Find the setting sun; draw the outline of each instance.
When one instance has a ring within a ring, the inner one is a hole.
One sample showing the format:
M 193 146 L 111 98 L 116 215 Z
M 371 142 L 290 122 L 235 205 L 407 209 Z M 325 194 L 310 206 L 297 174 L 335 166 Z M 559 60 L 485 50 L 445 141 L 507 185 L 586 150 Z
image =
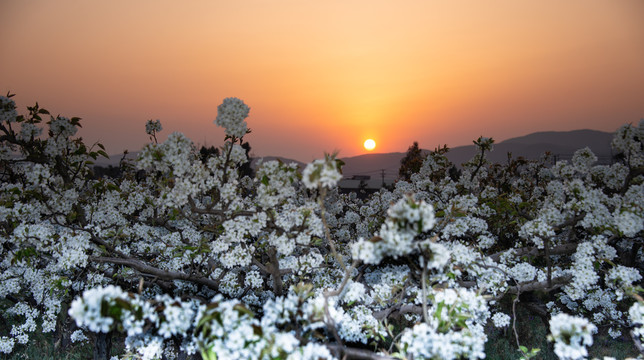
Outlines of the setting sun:
M 364 143 L 364 148 L 369 151 L 373 150 L 376 146 L 376 142 L 372 139 L 367 139 Z

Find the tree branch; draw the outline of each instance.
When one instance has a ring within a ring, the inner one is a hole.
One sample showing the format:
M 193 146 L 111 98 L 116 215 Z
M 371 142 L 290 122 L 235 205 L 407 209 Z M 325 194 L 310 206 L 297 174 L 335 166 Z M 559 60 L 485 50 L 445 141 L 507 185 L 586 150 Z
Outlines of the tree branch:
M 109 263 L 127 266 L 147 274 L 153 275 L 161 279 L 168 280 L 183 280 L 206 286 L 214 290 L 217 290 L 219 286 L 219 281 L 213 280 L 206 277 L 197 277 L 197 276 L 179 272 L 164 270 L 153 267 L 135 259 L 129 258 L 121 259 L 123 258 L 103 257 L 91 257 L 90 260 L 100 263 Z
M 401 315 L 407 313 L 411 313 L 421 315 L 423 311 L 422 306 L 409 304 L 402 305 L 398 304 L 383 310 L 379 311 L 373 313 L 374 318 L 378 320 L 382 320 L 388 316 L 393 313 L 399 314 Z
M 569 243 L 561 245 L 549 249 L 549 255 L 557 255 L 571 253 L 575 251 L 577 247 L 578 243 Z M 541 254 L 541 250 L 536 247 L 524 247 L 526 248 L 515 249 L 515 256 L 537 256 Z M 489 255 L 489 257 L 496 262 L 500 261 L 500 257 L 507 251 L 502 251 Z
M 337 344 L 326 344 L 325 346 L 332 352 L 336 354 L 344 354 L 343 359 L 351 359 L 374 360 L 392 360 L 397 359 L 392 357 L 380 355 L 368 350 L 356 348 L 347 347 Z M 339 358 L 341 356 L 336 356 Z

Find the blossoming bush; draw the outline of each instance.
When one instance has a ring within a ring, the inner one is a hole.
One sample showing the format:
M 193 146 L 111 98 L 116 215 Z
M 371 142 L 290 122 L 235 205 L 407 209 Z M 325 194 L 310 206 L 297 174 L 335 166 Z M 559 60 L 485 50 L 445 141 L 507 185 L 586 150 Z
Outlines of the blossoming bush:
M 617 157 L 612 165 L 595 165 L 596 158 L 589 149 L 579 150 L 570 161 L 549 166 L 548 160 L 510 159 L 507 164 L 489 164 L 485 155 L 492 149 L 493 139 L 477 139 L 478 154 L 456 172 L 441 148 L 427 156 L 419 172 L 365 199 L 337 192 L 336 183 L 341 177 L 341 162 L 331 154 L 306 166 L 301 173 L 295 165 L 271 160 L 260 165 L 254 177 L 241 176 L 240 166 L 248 161 L 242 145 L 249 130 L 246 121 L 250 108 L 239 99 L 227 98 L 219 107 L 215 123 L 225 129 L 226 136 L 219 153 L 202 160 L 191 141 L 180 133 L 170 134 L 165 142 L 158 144 L 156 134 L 163 129 L 158 119 L 145 125 L 151 140 L 134 163 L 121 163 L 122 177 L 94 179 L 92 161 L 106 154 L 102 145 L 88 146 L 75 136 L 80 120 L 53 116 L 36 105 L 20 116 L 10 96 L 1 98 L 0 119 L 0 296 L 4 317 L 12 317 L 16 323 L 0 334 L 0 352 L 10 353 L 37 331 L 54 332 L 78 341 L 96 341 L 97 355 L 116 333 L 125 337 L 125 358 L 175 358 L 198 353 L 205 359 L 433 359 L 484 358 L 487 333 L 494 327 L 511 329 L 523 356 L 532 357 L 516 330 L 518 305 L 549 321 L 554 350 L 562 359 L 584 358 L 598 328 L 614 337 L 631 334 L 638 347 L 642 340 L 643 306 L 638 294 L 641 282 L 644 205 L 644 124 L 622 126 L 612 142 Z

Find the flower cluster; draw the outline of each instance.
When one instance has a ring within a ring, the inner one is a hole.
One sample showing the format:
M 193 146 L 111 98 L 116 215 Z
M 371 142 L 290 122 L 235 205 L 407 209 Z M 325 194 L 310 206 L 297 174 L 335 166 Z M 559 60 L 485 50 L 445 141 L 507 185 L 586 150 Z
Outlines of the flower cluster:
M 164 352 L 164 340 L 176 337 L 184 339 L 183 346 L 186 350 L 195 348 L 191 344 L 197 345 L 204 359 L 273 359 L 280 358 L 310 360 L 325 359 L 334 360 L 326 346 L 310 342 L 303 347 L 292 332 L 280 330 L 285 325 L 289 325 L 293 321 L 306 323 L 308 318 L 313 316 L 313 307 L 309 305 L 302 307 L 302 299 L 295 295 L 268 301 L 263 308 L 264 317 L 260 321 L 244 304 L 234 300 L 226 300 L 220 295 L 215 296 L 207 305 L 196 306 L 195 302 L 184 302 L 177 298 L 171 298 L 166 295 L 157 297 L 151 301 L 147 301 L 136 295 L 124 293 L 119 287 L 111 286 L 84 291 L 82 297 L 73 301 L 69 313 L 79 326 L 94 332 L 106 332 L 121 326 L 128 335 L 125 342 L 128 349 L 136 352 L 142 359 L 153 359 L 161 357 Z M 88 338 L 79 329 L 72 337 L 74 341 L 82 341 Z
M 429 310 L 431 317 L 429 323 L 420 323 L 411 328 L 404 331 L 400 341 L 402 353 L 415 359 L 457 359 L 461 358 L 478 359 L 485 358 L 484 345 L 487 339 L 483 326 L 489 317 L 489 313 L 486 301 L 474 293 L 463 289 L 457 291 L 448 289 L 434 293 L 434 302 Z
M 633 330 L 633 334 L 639 338 L 639 341 L 644 341 L 644 304 L 638 301 L 633 304 L 629 310 L 629 317 L 631 322 L 635 327 Z
M 302 180 L 305 186 L 310 189 L 325 188 L 331 188 L 335 186 L 338 181 L 342 179 L 341 168 L 341 163 L 335 159 L 335 156 L 330 155 L 326 155 L 324 159 L 318 159 L 307 165 L 302 173 Z
M 379 234 L 368 240 L 361 239 L 356 243 L 352 245 L 352 256 L 366 263 L 375 264 L 379 263 L 384 257 L 389 256 L 396 258 L 419 250 L 414 244 L 414 240 L 420 235 L 428 231 L 434 226 L 435 222 L 433 207 L 421 200 L 417 202 L 410 196 L 405 196 L 389 208 L 387 219 L 381 227 Z M 438 268 L 445 264 L 449 257 L 448 252 L 443 246 L 428 239 L 417 242 L 420 248 L 428 250 L 431 255 L 430 267 Z
M 8 123 L 15 122 L 18 115 L 16 108 L 15 101 L 9 97 L 4 96 L 0 96 L 0 122 L 4 122 Z
M 248 130 L 245 119 L 248 117 L 250 109 L 243 101 L 237 98 L 228 97 L 224 99 L 222 103 L 217 107 L 218 113 L 215 122 L 217 125 L 223 127 L 225 130 L 226 135 L 233 137 L 240 138 L 247 134 Z
M 158 120 L 148 120 L 146 123 L 146 127 L 145 127 L 147 135 L 154 135 L 162 130 L 162 126 L 160 120 L 156 119 Z
M 50 121 L 50 129 L 51 133 L 55 136 L 68 137 L 75 135 L 78 129 L 72 122 L 69 118 L 59 116 Z
M 504 313 L 499 312 L 494 314 L 491 318 L 494 324 L 494 326 L 499 328 L 508 327 L 510 324 L 511 317 L 508 315 Z
M 554 316 L 550 319 L 550 339 L 555 342 L 555 353 L 560 359 L 567 360 L 573 360 L 585 358 L 588 354 L 586 347 L 593 345 L 593 334 L 597 331 L 597 327 L 584 318 L 572 316 L 564 313 L 561 313 Z

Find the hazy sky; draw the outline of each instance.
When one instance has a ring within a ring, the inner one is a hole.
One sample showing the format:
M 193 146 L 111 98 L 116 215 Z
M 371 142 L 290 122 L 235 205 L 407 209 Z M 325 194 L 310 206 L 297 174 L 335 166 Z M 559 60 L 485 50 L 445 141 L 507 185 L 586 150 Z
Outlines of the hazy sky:
M 255 155 L 277 155 L 308 161 L 322 156 L 324 151 L 340 150 L 343 157 L 365 153 L 361 143 L 369 136 L 377 141 L 376 152 L 405 151 L 414 140 L 428 150 L 446 142 L 449 146 L 465 145 L 481 135 L 501 140 L 543 130 L 595 129 L 612 132 L 623 123 L 638 123 L 644 116 L 644 0 L 435 0 L 292 0 L 167 1 L 163 0 L 0 0 L 0 93 L 13 92 L 22 110 L 37 101 L 52 113 L 83 118 L 81 135 L 89 142 L 102 141 L 113 155 L 125 149 L 138 150 L 148 139 L 144 129 L 146 119 L 160 119 L 164 127 L 161 140 L 174 131 L 182 131 L 198 144 L 221 145 L 224 132 L 213 124 L 217 106 L 226 97 L 240 97 L 252 108 L 247 122 L 254 133 L 247 136 Z

